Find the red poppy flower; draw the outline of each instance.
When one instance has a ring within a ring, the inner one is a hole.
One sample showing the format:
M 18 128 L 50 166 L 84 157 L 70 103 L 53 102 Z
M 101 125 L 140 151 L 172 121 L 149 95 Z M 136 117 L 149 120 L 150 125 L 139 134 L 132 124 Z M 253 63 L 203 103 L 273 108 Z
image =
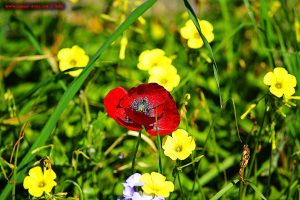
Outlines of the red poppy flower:
M 149 134 L 156 136 L 157 134 L 162 135 L 170 133 L 177 129 L 178 125 L 180 121 L 180 117 L 175 103 L 173 98 L 167 90 L 163 87 L 155 83 L 150 83 L 148 84 L 142 84 L 136 87 L 131 88 L 127 92 L 124 88 L 120 87 L 113 89 L 108 93 L 104 99 L 104 105 L 109 116 L 113 118 L 117 123 L 131 130 L 141 130 L 143 126 Z

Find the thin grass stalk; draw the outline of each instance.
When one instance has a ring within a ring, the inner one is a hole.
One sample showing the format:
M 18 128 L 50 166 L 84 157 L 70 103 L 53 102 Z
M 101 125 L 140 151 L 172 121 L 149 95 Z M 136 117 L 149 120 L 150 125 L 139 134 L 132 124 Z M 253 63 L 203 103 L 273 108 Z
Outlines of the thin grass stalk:
M 180 178 L 180 173 L 178 172 L 177 174 L 178 178 L 178 182 L 180 189 L 182 199 L 186 199 L 186 197 L 183 190 Z
M 252 171 L 253 166 L 256 159 L 256 156 L 258 147 L 259 139 L 261 135 L 263 128 L 266 117 L 268 101 L 268 97 L 265 104 L 265 108 L 262 121 L 260 127 L 259 131 L 256 137 L 256 141 L 255 144 L 253 152 L 252 150 L 253 154 L 251 156 L 250 164 L 248 169 L 250 169 L 247 172 L 246 177 L 249 177 Z M 245 187 L 239 188 L 243 191 L 239 191 L 241 192 L 239 193 L 243 195 L 239 197 L 242 199 L 245 198 L 246 192 L 246 190 L 247 186 Z
M 159 151 L 158 152 L 159 156 L 158 154 L 159 160 L 159 170 L 158 168 L 159 173 L 163 174 L 162 159 L 162 147 L 160 135 L 158 133 L 157 137 L 158 149 Z
M 162 147 L 161 140 L 158 129 L 156 129 L 156 134 L 158 146 L 158 151 L 159 165 L 158 172 L 162 174 L 163 173 L 162 162 Z M 157 108 L 156 110 L 156 117 L 155 115 L 156 120 L 155 118 L 156 124 L 158 120 L 157 112 Z
M 137 141 L 135 148 L 133 157 L 132 162 L 132 164 L 131 169 L 133 175 L 134 171 L 136 157 L 140 143 L 141 139 L 141 134 L 142 134 L 140 130 L 139 133 Z

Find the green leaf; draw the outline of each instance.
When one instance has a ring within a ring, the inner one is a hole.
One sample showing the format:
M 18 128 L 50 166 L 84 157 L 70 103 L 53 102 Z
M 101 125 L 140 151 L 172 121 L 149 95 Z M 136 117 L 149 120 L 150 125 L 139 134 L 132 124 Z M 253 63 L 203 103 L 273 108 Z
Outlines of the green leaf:
M 228 184 L 223 188 L 215 195 L 209 200 L 216 200 L 220 198 L 228 191 L 234 187 L 239 181 L 240 180 L 236 179 L 234 180 L 230 183 Z
M 220 88 L 218 74 L 218 69 L 211 47 L 201 30 L 200 26 L 198 22 L 198 19 L 193 9 L 187 0 L 184 0 L 185 7 L 187 8 L 188 13 L 190 17 L 197 29 L 200 36 L 203 41 L 206 48 L 208 50 L 213 62 L 213 68 L 215 80 L 218 88 L 219 95 L 220 107 L 222 108 L 223 103 L 222 102 L 221 90 Z
M 82 72 L 69 86 L 60 100 L 56 108 L 43 128 L 39 136 L 21 161 L 18 167 L 17 178 L 17 183 L 21 182 L 24 178 L 27 170 L 26 166 L 34 159 L 35 155 L 32 154 L 32 151 L 39 147 L 44 145 L 47 141 L 53 131 L 54 131 L 56 124 L 64 110 L 67 106 L 70 101 L 75 95 L 78 91 L 94 67 L 93 65 L 96 61 L 101 55 L 110 45 L 114 41 L 139 17 L 153 5 L 157 0 L 148 0 L 141 5 L 132 12 L 127 18 L 112 34 L 100 47 L 97 51 L 92 57 L 90 61 L 86 67 Z M 13 185 L 10 183 L 8 183 L 1 193 L 0 199 L 2 200 L 6 199 L 9 195 L 12 189 Z

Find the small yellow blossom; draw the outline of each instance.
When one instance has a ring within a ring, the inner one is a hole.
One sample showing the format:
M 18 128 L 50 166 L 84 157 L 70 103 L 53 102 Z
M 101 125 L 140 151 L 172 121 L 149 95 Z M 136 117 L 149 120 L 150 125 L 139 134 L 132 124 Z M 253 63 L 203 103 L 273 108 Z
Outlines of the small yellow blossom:
M 196 147 L 195 142 L 195 140 L 190 136 L 188 136 L 188 133 L 184 130 L 182 129 L 178 129 L 172 133 L 172 137 L 170 136 L 166 136 L 166 140 L 165 138 L 162 148 L 164 149 L 164 154 L 169 157 L 173 160 L 180 159 L 178 160 L 183 160 L 187 158 L 192 152 L 195 148 Z
M 281 97 L 284 95 L 285 98 L 288 98 L 292 96 L 295 92 L 294 86 L 295 88 L 297 83 L 295 76 L 288 74 L 287 70 L 281 67 L 276 67 L 273 72 L 269 72 L 264 76 L 263 83 L 271 87 L 269 89 L 272 94 L 280 98 Z
M 152 37 L 153 37 L 154 40 L 160 40 L 165 37 L 165 32 L 162 26 L 159 22 L 155 21 L 153 21 L 150 26 L 151 26 L 150 32 Z
M 4 99 L 9 101 L 14 99 L 14 97 L 11 91 L 9 90 L 5 93 L 4 94 Z
M 172 65 L 164 65 L 166 66 L 161 66 L 153 67 L 149 72 L 150 75 L 148 83 L 157 83 L 163 86 L 166 90 L 171 91 L 172 91 L 174 87 L 178 86 L 178 85 L 180 81 L 180 77 L 177 73 L 177 72 L 176 68 Z
M 121 39 L 120 43 L 120 47 L 119 58 L 122 60 L 126 59 L 125 58 L 125 53 L 128 42 L 127 36 L 124 34 Z
M 70 2 L 74 4 L 78 3 L 78 0 L 69 0 Z
M 139 69 L 148 71 L 149 70 L 154 67 L 159 66 L 171 65 L 172 59 L 166 56 L 164 51 L 160 49 L 155 49 L 151 50 L 146 50 L 142 52 L 139 56 L 139 62 L 137 66 Z
M 52 189 L 56 184 L 57 183 L 53 180 L 56 178 L 56 175 L 54 171 L 50 168 L 49 169 L 45 168 L 42 172 L 42 168 L 39 166 L 37 166 L 29 170 L 29 176 L 26 176 L 23 182 L 23 185 L 25 189 L 28 189 L 28 191 L 31 195 L 35 197 L 39 197 L 43 195 L 44 192 L 49 193 L 50 193 Z
M 170 193 L 174 191 L 174 184 L 170 181 L 165 181 L 166 179 L 166 177 L 156 172 L 152 172 L 151 174 L 147 173 L 142 175 L 139 181 L 145 184 L 142 187 L 143 190 L 145 194 L 150 195 L 164 197 L 168 197 Z
M 274 0 L 276 1 L 273 1 L 270 7 L 270 11 L 269 9 L 268 14 L 270 17 L 273 17 L 277 11 L 281 8 L 281 4 L 279 0 Z
M 241 120 L 245 119 L 245 118 L 251 111 L 252 110 L 256 107 L 257 104 L 251 104 L 246 111 L 242 114 L 240 118 Z
M 84 67 L 88 64 L 89 60 L 89 57 L 86 55 L 84 50 L 78 46 L 76 45 L 75 45 L 71 48 L 64 48 L 59 51 L 57 55 L 59 62 L 59 67 L 61 71 L 64 71 L 70 69 L 74 67 Z M 78 69 L 75 71 L 71 71 L 67 73 L 74 77 L 78 76 L 82 71 L 82 69 Z
M 202 47 L 204 43 L 203 42 L 192 20 L 188 20 L 185 25 L 185 26 L 180 29 L 180 33 L 182 37 L 188 40 L 187 44 L 189 48 L 197 49 Z M 213 25 L 209 22 L 205 20 L 198 20 L 201 30 L 203 34 L 209 43 L 213 41 L 214 39 L 213 29 Z

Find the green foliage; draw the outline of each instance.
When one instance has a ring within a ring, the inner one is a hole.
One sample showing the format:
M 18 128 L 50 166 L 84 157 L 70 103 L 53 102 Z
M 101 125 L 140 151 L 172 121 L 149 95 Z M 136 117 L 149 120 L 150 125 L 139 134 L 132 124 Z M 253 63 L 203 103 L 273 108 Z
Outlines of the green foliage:
M 50 159 L 52 168 L 55 172 L 57 185 L 47 199 L 115 199 L 122 194 L 122 184 L 133 171 L 144 173 L 159 171 L 175 184 L 175 190 L 168 199 L 300 199 L 299 180 L 300 145 L 299 140 L 299 103 L 295 100 L 289 100 L 296 105 L 288 107 L 283 100 L 272 95 L 263 83 L 263 76 L 277 66 L 283 66 L 300 81 L 300 31 L 295 28 L 300 19 L 299 3 L 295 0 L 287 1 L 205 1 L 192 4 L 189 0 L 177 1 L 169 8 L 159 5 L 165 1 L 148 0 L 144 2 L 114 0 L 90 4 L 82 1 L 75 4 L 68 2 L 65 11 L 46 10 L 4 10 L 0 15 L 0 155 L 0 199 L 32 199 L 22 185 L 23 179 L 34 165 L 43 165 L 44 161 Z M 145 49 L 163 48 L 167 56 L 172 57 L 172 62 L 181 78 L 180 83 L 171 93 L 176 102 L 181 115 L 180 128 L 184 129 L 195 138 L 197 148 L 190 157 L 183 161 L 173 161 L 161 152 L 160 144 L 164 138 L 156 138 L 143 131 L 140 139 L 138 133 L 129 132 L 107 116 L 103 103 L 104 96 L 113 88 L 121 86 L 127 89 L 148 81 L 147 72 L 137 69 L 138 57 Z M 58 50 L 78 45 L 90 56 L 90 61 L 81 74 L 75 78 L 59 70 L 57 56 Z M 190 17 L 204 42 L 204 48 L 190 49 L 180 34 L 180 29 Z M 208 43 L 196 17 L 213 23 L 215 37 L 213 43 Z M 251 151 L 249 164 L 242 170 L 246 186 L 239 180 L 240 162 L 244 144 L 248 144 Z M 125 59 L 119 57 L 123 37 L 129 41 L 125 47 Z M 239 118 L 248 108 L 250 104 L 256 104 L 244 119 Z M 300 89 L 297 85 L 295 95 L 300 96 Z

